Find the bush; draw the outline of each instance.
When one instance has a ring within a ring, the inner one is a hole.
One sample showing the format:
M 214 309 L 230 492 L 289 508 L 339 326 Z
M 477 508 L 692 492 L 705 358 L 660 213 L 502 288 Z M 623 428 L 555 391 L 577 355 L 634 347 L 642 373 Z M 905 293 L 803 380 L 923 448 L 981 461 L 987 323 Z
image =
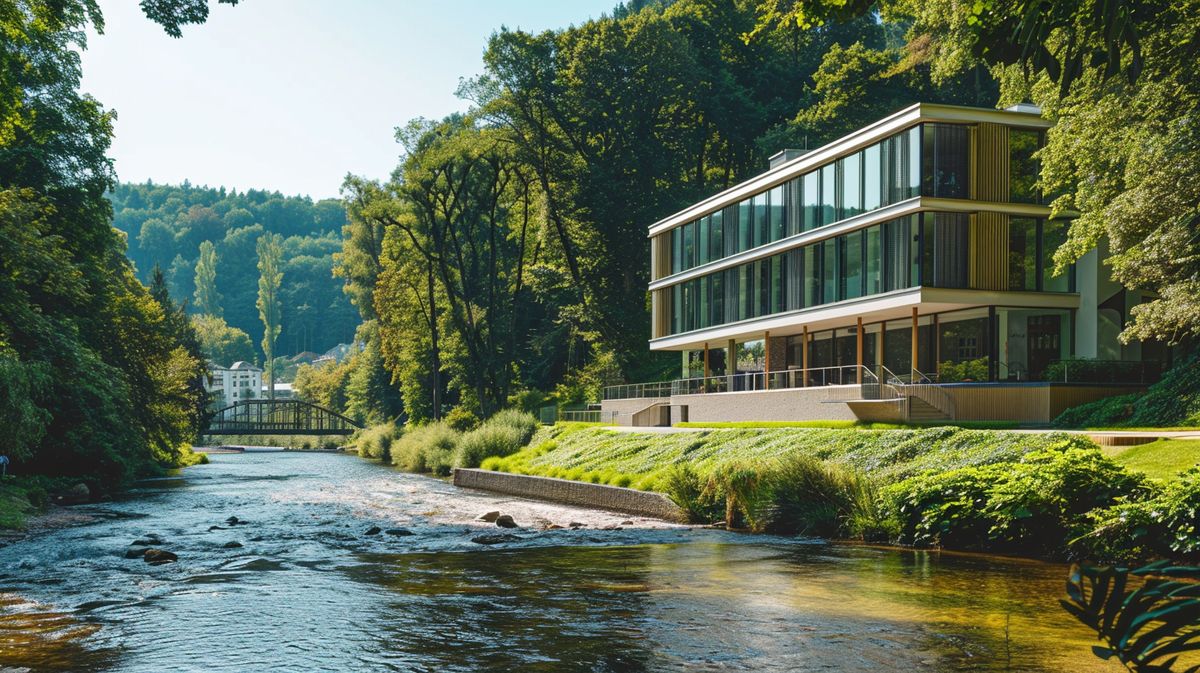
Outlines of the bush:
M 989 377 L 987 357 L 959 362 L 949 361 L 942 362 L 938 368 L 940 382 L 956 382 L 987 381 Z
M 505 410 L 493 415 L 478 428 L 465 434 L 458 443 L 454 461 L 455 467 L 478 467 L 489 457 L 503 458 L 517 452 L 529 442 L 539 426 L 538 421 L 530 414 L 516 410 Z
M 468 432 L 478 427 L 480 422 L 478 416 L 469 410 L 460 406 L 452 409 L 442 420 L 451 428 L 459 432 Z
M 1127 498 L 1111 507 L 1094 511 L 1089 516 L 1092 530 L 1071 542 L 1076 554 L 1105 562 L 1129 562 L 1156 557 L 1174 558 L 1194 562 L 1200 560 L 1200 467 L 1194 467 L 1180 474 L 1178 479 L 1149 487 L 1146 498 Z
M 448 475 L 453 465 L 456 447 L 462 435 L 443 421 L 429 424 L 410 429 L 392 445 L 391 454 L 393 464 L 407 471 L 414 472 L 428 472 L 443 476 Z
M 390 460 L 390 450 L 396 438 L 402 434 L 403 430 L 392 423 L 384 423 L 363 429 L 358 434 L 354 444 L 359 456 L 382 460 L 386 462 Z M 309 445 L 303 448 L 311 448 Z
M 964 468 L 944 473 L 929 473 L 908 479 L 884 489 L 885 513 L 894 521 L 902 542 L 923 546 L 941 546 L 1055 556 L 1066 552 L 1071 539 L 1089 530 L 1089 512 L 1145 493 L 1144 477 L 1129 472 L 1094 449 L 1082 449 L 1067 446 L 1030 453 L 1017 462 Z

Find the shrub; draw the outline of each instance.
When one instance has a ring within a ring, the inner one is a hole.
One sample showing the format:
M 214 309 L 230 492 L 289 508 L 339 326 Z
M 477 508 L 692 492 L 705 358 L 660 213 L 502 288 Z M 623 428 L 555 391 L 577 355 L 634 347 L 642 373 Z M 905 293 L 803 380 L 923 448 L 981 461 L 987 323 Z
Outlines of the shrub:
M 1095 449 L 1049 450 L 1029 453 L 1004 472 L 991 490 L 987 507 L 993 523 L 988 536 L 1001 548 L 1052 555 L 1062 552 L 1066 542 L 1082 534 L 1088 529 L 1087 514 L 1093 510 L 1112 506 L 1119 497 L 1139 496 L 1145 493 L 1143 476 L 1130 472 Z
M 462 435 L 444 422 L 437 422 L 410 429 L 392 445 L 391 455 L 393 464 L 407 471 L 416 472 L 430 472 L 443 476 L 448 475 L 453 465 L 456 446 Z
M 506 457 L 518 451 L 528 443 L 539 426 L 537 419 L 527 413 L 516 410 L 504 410 L 492 416 L 479 427 L 465 434 L 458 443 L 454 461 L 455 467 L 479 467 L 485 459 L 491 457 Z
M 1180 474 L 1178 479 L 1149 487 L 1143 498 L 1126 498 L 1110 507 L 1093 511 L 1089 516 L 1092 529 L 1087 534 L 1071 541 L 1075 554 L 1105 562 L 1127 562 L 1154 557 L 1183 559 L 1193 562 L 1200 560 L 1200 467 L 1194 467 Z
M 392 423 L 384 423 L 363 429 L 358 434 L 354 444 L 357 451 L 360 456 L 386 461 L 390 460 L 390 449 L 396 438 L 402 434 L 403 430 Z
M 1127 471 L 1094 449 L 1082 449 L 1066 446 L 1030 453 L 1017 462 L 964 468 L 944 473 L 925 473 L 884 489 L 885 513 L 895 522 L 901 541 L 921 546 L 937 545 L 971 549 L 987 549 L 1036 555 L 1062 555 L 1072 538 L 1088 530 L 1090 512 L 1145 493 L 1144 477 Z
M 987 381 L 989 377 L 988 370 L 988 358 L 983 358 L 959 362 L 949 361 L 942 362 L 938 368 L 939 380 L 943 382 L 954 382 Z
M 452 409 L 442 420 L 451 428 L 459 432 L 468 432 L 479 426 L 480 422 L 478 416 L 466 408 L 460 406 Z

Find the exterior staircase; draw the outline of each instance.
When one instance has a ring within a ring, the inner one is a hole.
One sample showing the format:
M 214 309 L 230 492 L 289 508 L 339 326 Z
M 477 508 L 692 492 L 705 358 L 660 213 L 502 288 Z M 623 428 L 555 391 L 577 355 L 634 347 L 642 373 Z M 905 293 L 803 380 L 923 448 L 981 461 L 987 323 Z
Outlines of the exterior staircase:
M 920 397 L 914 395 L 906 396 L 908 406 L 907 421 L 911 423 L 933 423 L 953 420 L 943 410 L 939 409 Z

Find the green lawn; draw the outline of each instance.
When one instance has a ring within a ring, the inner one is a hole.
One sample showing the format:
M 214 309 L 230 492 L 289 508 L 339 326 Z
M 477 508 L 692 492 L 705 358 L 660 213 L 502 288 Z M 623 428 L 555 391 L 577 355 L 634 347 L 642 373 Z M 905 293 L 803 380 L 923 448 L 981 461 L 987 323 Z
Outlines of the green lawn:
M 843 465 L 876 477 L 885 484 L 928 470 L 942 471 L 967 466 L 1015 460 L 1026 452 L 1065 442 L 1088 447 L 1095 446 L 1084 437 L 1052 433 L 1031 434 L 943 427 L 915 429 L 815 428 L 780 427 L 758 428 L 729 428 L 667 434 L 655 433 L 617 432 L 601 428 L 562 424 L 541 429 L 527 447 L 505 458 L 487 458 L 481 466 L 485 469 L 586 481 L 653 490 L 661 488 L 661 479 L 675 464 L 685 463 L 702 472 L 722 468 L 732 463 L 760 464 L 795 452 Z
M 1141 472 L 1152 478 L 1168 479 L 1187 469 L 1200 463 L 1200 440 L 1161 439 L 1154 442 L 1130 447 L 1105 447 L 1104 452 L 1116 461 L 1132 470 Z

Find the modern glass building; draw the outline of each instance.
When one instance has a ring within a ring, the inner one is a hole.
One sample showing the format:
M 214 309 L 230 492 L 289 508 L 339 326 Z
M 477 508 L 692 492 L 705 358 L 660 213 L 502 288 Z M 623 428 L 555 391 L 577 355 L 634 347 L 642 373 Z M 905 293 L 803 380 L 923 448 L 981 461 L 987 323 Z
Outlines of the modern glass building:
M 852 367 L 887 371 L 906 381 L 1038 381 L 1057 376 L 1056 363 L 1075 357 L 1136 361 L 1157 357 L 1139 344 L 1123 346 L 1115 338 L 1140 296 L 1115 285 L 1101 270 L 1095 250 L 1072 268 L 1057 270 L 1052 256 L 1066 236 L 1069 221 L 1054 218 L 1036 186 L 1036 154 L 1050 125 L 1032 105 L 1000 111 L 918 103 L 814 151 L 781 151 L 766 172 L 650 225 L 652 324 L 650 349 L 681 352 L 683 380 L 755 372 L 788 372 L 788 377 L 766 376 L 753 387 L 804 386 L 822 382 L 831 369 Z

